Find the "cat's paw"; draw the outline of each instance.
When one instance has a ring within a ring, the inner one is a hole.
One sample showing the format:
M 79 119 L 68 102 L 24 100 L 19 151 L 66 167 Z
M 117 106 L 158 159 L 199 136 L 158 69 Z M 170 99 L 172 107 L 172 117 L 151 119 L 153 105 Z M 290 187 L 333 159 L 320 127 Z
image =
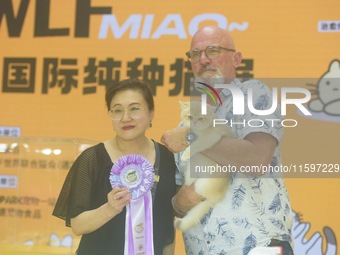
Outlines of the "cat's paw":
M 193 227 L 192 223 L 189 222 L 191 221 L 180 219 L 176 219 L 174 222 L 174 224 L 175 228 L 183 232 L 184 232 L 191 228 L 192 227 Z
M 182 220 L 177 218 L 176 220 L 175 218 L 174 224 L 175 228 L 181 230 L 180 228 L 181 226 Z
M 181 158 L 182 161 L 186 161 L 190 159 L 191 158 L 187 155 L 183 155 Z
M 181 159 L 185 161 L 190 159 L 190 152 L 189 148 L 185 150 L 181 156 Z

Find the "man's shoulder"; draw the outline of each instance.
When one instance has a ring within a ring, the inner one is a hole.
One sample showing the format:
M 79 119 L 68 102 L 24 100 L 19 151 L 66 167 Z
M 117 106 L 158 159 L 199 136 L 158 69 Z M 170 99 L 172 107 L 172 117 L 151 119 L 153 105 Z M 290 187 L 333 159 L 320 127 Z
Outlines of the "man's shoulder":
M 251 79 L 249 80 L 244 81 L 240 82 L 242 81 L 239 82 L 243 85 L 241 86 L 247 88 L 249 87 L 253 87 L 267 89 L 268 87 L 267 85 L 260 80 L 256 79 Z
M 254 79 L 253 79 L 245 81 L 239 83 L 242 85 L 240 86 L 242 90 L 244 95 L 248 95 L 250 93 L 250 89 L 253 96 L 270 95 L 272 94 L 272 90 L 264 83 L 260 80 Z

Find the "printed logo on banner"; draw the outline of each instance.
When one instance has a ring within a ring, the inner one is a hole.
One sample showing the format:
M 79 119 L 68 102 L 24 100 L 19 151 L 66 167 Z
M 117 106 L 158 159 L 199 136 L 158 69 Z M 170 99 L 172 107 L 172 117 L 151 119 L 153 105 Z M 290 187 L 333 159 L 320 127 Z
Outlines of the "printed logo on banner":
M 188 24 L 183 24 L 183 19 L 181 14 L 170 14 L 166 15 L 161 23 L 156 28 L 154 21 L 154 14 L 131 14 L 120 26 L 116 16 L 112 14 L 108 15 L 103 15 L 103 17 L 98 37 L 100 39 L 107 39 L 110 30 L 114 38 L 119 39 L 123 37 L 129 30 L 129 39 L 159 39 L 161 36 L 168 35 L 176 36 L 180 39 L 186 39 L 189 37 L 185 28 L 186 26 L 188 32 L 191 36 L 196 32 L 202 22 L 211 21 L 216 22 L 217 26 L 230 31 L 238 30 L 239 31 L 244 31 L 248 29 L 248 22 L 236 23 L 238 22 L 232 22 L 228 23 L 228 19 L 224 16 L 218 13 L 203 13 L 193 17 Z M 176 24 L 173 28 L 172 24 Z M 151 34 L 154 29 L 156 31 Z
M 248 29 L 248 22 L 228 22 L 228 20 L 224 15 L 217 13 L 204 13 L 194 16 L 188 24 L 183 24 L 183 19 L 181 14 L 167 14 L 159 25 L 154 22 L 155 14 L 132 14 L 123 22 L 118 21 L 116 15 L 112 14 L 112 6 L 92 6 L 90 1 L 77 1 L 76 5 L 74 33 L 74 38 L 85 37 L 89 37 L 90 27 L 90 19 L 91 15 L 102 15 L 102 21 L 99 28 L 98 39 L 106 39 L 110 31 L 115 38 L 121 38 L 124 34 L 129 32 L 129 39 L 135 39 L 139 37 L 142 39 L 157 39 L 164 35 L 171 35 L 178 36 L 179 40 L 188 38 L 185 26 L 191 36 L 196 31 L 202 22 L 209 21 L 216 22 L 217 26 L 231 31 L 235 30 L 244 31 Z M 50 8 L 51 0 L 37 1 L 35 6 L 34 27 L 34 37 L 63 37 L 72 35 L 69 27 L 56 28 L 49 27 L 51 14 L 55 8 Z M 29 5 L 29 1 L 21 1 L 20 6 L 14 6 L 13 1 L 5 1 L 5 7 L 0 15 L 0 19 L 4 16 L 6 17 L 8 33 L 9 37 L 20 37 L 28 14 Z M 153 34 L 150 33 L 156 28 Z M 96 11 L 88 11 L 94 9 Z

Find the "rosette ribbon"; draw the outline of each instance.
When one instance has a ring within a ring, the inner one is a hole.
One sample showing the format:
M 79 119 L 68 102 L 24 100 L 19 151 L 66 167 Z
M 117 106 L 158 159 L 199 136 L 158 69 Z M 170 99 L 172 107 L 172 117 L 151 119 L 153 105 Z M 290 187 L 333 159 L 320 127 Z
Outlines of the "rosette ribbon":
M 152 200 L 151 189 L 154 182 L 154 169 L 148 160 L 140 155 L 134 154 L 129 154 L 118 159 L 112 167 L 110 175 L 110 181 L 112 188 L 119 187 L 125 187 L 129 189 L 132 195 L 132 198 L 130 202 L 126 207 L 125 234 L 125 238 L 124 255 L 154 255 L 153 242 L 153 227 Z

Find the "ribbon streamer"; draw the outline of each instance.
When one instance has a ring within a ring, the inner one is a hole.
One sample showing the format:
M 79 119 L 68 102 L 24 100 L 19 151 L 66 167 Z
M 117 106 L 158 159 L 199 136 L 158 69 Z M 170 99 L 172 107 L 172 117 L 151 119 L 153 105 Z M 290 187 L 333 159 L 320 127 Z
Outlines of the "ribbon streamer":
M 137 154 L 129 154 L 118 159 L 111 169 L 110 180 L 112 188 L 119 187 L 125 187 L 129 189 L 132 195 L 132 199 L 126 208 L 125 238 L 124 255 L 154 255 L 153 244 L 153 225 L 151 189 L 154 181 L 154 174 L 153 167 L 147 159 Z

